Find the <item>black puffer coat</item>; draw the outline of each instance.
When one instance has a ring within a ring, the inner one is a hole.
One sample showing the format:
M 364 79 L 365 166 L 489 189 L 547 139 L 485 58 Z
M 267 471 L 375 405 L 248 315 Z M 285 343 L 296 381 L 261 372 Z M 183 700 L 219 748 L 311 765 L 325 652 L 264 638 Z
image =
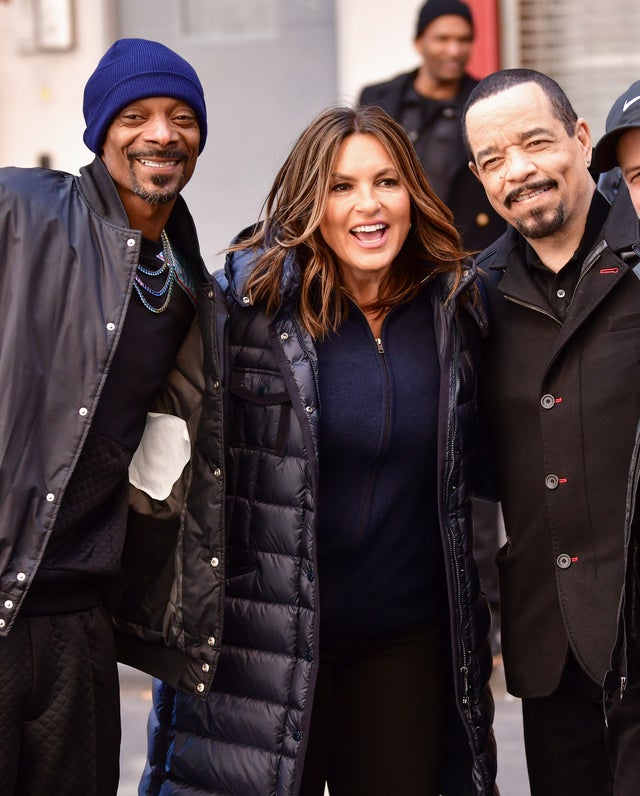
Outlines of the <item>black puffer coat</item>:
M 149 759 L 140 794 L 241 794 L 247 796 L 299 793 L 318 661 L 318 584 L 315 561 L 316 502 L 318 491 L 318 367 L 313 341 L 302 327 L 294 309 L 299 272 L 292 257 L 286 263 L 281 307 L 271 319 L 244 297 L 243 286 L 256 256 L 246 250 L 228 256 L 225 283 L 229 308 L 227 339 L 228 354 L 226 386 L 229 400 L 227 483 L 227 573 L 223 640 L 218 668 L 206 703 L 156 683 L 150 726 Z M 469 268 L 454 300 L 444 307 L 448 280 L 433 285 L 433 305 L 442 372 L 439 441 L 440 518 L 443 544 L 446 550 L 452 657 L 447 764 L 443 773 L 442 794 L 475 796 L 493 794 L 496 765 L 492 730 L 493 702 L 488 686 L 492 658 L 486 640 L 489 618 L 472 557 L 468 498 L 476 423 L 475 349 L 487 322 L 481 312 L 466 305 L 464 292 L 476 274 Z

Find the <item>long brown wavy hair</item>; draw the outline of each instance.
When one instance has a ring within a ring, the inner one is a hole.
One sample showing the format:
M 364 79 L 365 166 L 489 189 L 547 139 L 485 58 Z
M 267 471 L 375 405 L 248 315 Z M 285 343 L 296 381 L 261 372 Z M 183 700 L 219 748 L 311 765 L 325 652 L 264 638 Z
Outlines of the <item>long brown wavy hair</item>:
M 288 252 L 293 249 L 301 272 L 298 309 L 303 325 L 315 339 L 337 329 L 345 316 L 349 294 L 343 283 L 336 257 L 321 235 L 319 227 L 324 215 L 333 171 L 341 144 L 352 134 L 373 135 L 385 148 L 410 196 L 412 228 L 401 251 L 381 283 L 377 300 L 362 309 L 382 314 L 393 306 L 411 298 L 430 275 L 441 272 L 452 272 L 454 276 L 452 294 L 459 283 L 467 254 L 462 248 L 459 235 L 452 223 L 452 214 L 430 187 L 412 145 L 403 128 L 378 107 L 334 107 L 321 112 L 300 135 L 278 173 L 261 210 L 259 223 L 250 236 L 230 247 L 229 251 L 252 248 L 261 253 L 244 289 L 252 303 L 265 301 L 268 314 L 274 313 L 281 301 L 281 281 L 284 261 Z

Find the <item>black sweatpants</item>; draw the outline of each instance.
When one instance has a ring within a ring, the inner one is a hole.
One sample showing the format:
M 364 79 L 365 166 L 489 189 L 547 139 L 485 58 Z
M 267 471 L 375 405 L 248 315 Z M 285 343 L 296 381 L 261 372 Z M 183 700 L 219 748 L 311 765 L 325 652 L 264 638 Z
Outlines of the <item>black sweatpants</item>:
M 300 796 L 323 796 L 326 781 L 332 796 L 435 796 L 441 764 L 444 715 L 443 691 L 445 681 L 441 632 L 439 621 L 406 632 L 374 637 L 335 637 L 322 639 L 318 680 L 314 698 L 310 732 Z
M 8 637 L 0 639 L 0 792 L 5 796 L 116 796 L 119 775 L 120 717 L 118 673 L 111 624 L 103 608 L 95 608 L 86 611 L 45 616 L 27 616 L 18 618 Z
M 640 792 L 640 689 L 627 689 L 621 699 L 619 691 L 615 696 L 605 723 L 602 688 L 585 674 L 570 653 L 559 687 L 550 696 L 536 699 L 524 699 L 522 703 L 524 734 L 527 764 L 532 796 L 637 796 Z

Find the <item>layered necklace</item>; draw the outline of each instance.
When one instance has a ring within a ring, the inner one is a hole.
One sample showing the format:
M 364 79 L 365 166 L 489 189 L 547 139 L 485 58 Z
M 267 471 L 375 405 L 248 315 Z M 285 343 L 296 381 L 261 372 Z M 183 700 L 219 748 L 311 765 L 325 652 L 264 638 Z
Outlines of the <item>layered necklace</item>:
M 144 307 L 151 312 L 155 314 L 163 313 L 169 305 L 174 288 L 176 272 L 175 259 L 166 232 L 162 230 L 161 235 L 163 264 L 159 269 L 155 270 L 150 269 L 138 263 L 134 280 L 134 287 Z M 153 278 L 162 276 L 166 272 L 165 282 L 159 290 L 154 289 L 144 282 L 142 275 Z M 146 297 L 144 293 L 159 298 L 165 296 L 163 303 L 158 307 L 153 306 Z

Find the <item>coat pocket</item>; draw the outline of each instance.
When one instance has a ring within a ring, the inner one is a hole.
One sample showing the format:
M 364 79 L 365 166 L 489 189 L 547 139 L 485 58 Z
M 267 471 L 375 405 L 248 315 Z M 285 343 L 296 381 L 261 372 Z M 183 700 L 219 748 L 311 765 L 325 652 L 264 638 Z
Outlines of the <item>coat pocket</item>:
M 640 313 L 636 312 L 620 315 L 611 315 L 608 319 L 608 327 L 607 331 L 622 331 L 632 329 L 638 329 L 640 326 Z
M 268 452 L 280 456 L 285 455 L 291 420 L 291 400 L 281 376 L 272 372 L 245 369 L 233 371 L 230 384 L 231 404 L 231 420 L 230 443 L 232 447 L 253 449 Z

